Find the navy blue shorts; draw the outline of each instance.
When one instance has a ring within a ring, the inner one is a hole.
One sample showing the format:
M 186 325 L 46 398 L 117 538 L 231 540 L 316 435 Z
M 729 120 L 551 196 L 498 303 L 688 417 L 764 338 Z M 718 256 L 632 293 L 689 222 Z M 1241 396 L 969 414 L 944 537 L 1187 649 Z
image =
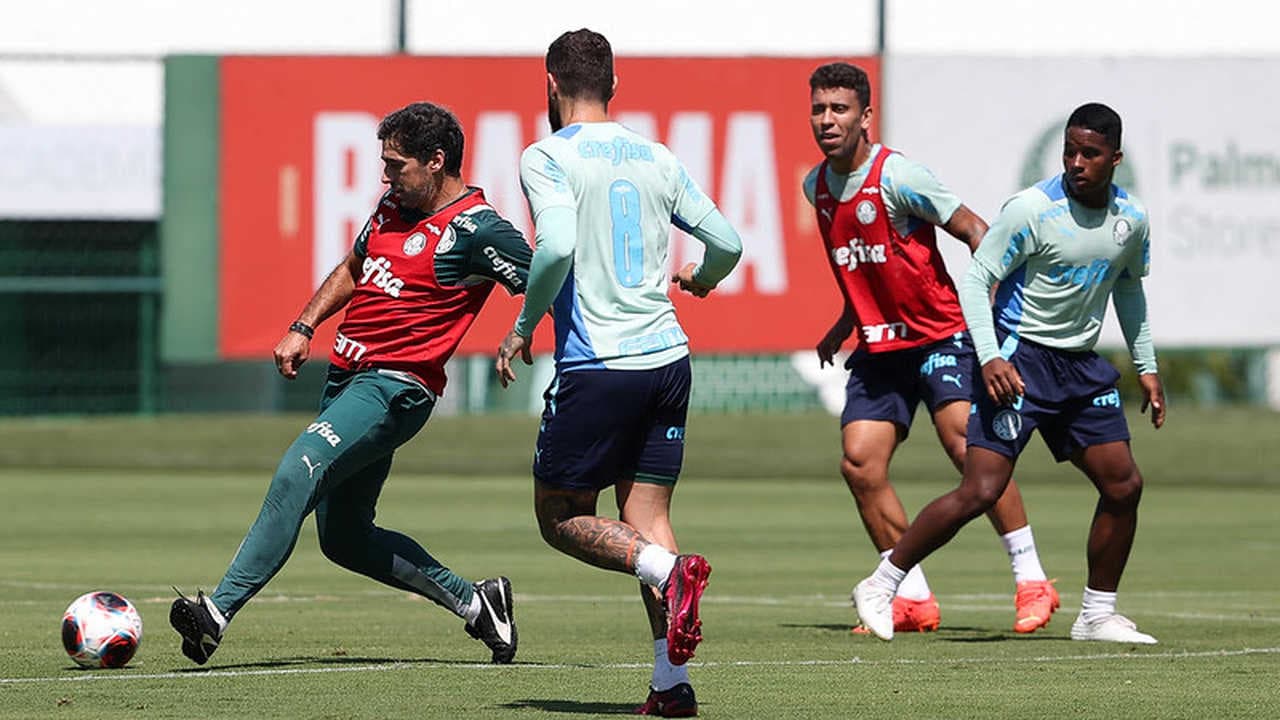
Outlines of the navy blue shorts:
M 846 387 L 846 402 L 841 418 L 841 426 L 857 420 L 888 420 L 909 431 L 917 405 L 923 399 L 931 414 L 944 404 L 957 400 L 970 401 L 973 395 L 973 379 L 978 370 L 974 348 L 967 332 L 961 332 L 948 339 L 917 348 L 872 354 L 863 349 L 854 352 L 845 364 L 851 373 Z
M 1037 429 L 1056 460 L 1061 463 L 1087 447 L 1112 442 L 1129 440 L 1130 436 L 1116 383 L 1121 375 L 1110 363 L 1092 351 L 1076 352 L 1054 349 L 1012 336 L 1002 338 L 1002 352 L 1019 372 L 1025 385 L 1025 395 L 1013 406 L 997 406 L 983 388 L 974 404 L 967 431 L 968 445 L 985 448 L 1015 459 L 1029 442 L 1033 430 Z
M 558 374 L 544 395 L 545 404 L 533 465 L 534 478 L 555 488 L 590 490 L 603 489 L 626 477 L 641 482 L 674 485 L 682 468 L 685 428 L 691 383 L 690 360 L 686 357 L 653 370 L 574 370 Z

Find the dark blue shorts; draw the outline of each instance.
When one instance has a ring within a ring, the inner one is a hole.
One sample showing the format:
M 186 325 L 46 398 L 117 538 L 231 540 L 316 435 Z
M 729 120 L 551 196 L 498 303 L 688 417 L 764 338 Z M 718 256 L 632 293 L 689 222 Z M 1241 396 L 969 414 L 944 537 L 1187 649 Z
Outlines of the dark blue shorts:
M 545 403 L 532 472 L 538 481 L 559 489 L 603 489 L 626 477 L 641 482 L 674 485 L 682 468 L 686 419 L 691 385 L 690 363 L 687 357 L 653 370 L 576 370 L 559 373 L 544 395 Z
M 851 373 L 846 387 L 846 402 L 841 418 L 841 426 L 857 420 L 888 420 L 909 431 L 917 405 L 923 400 L 932 415 L 941 405 L 956 400 L 970 401 L 973 394 L 973 379 L 977 370 L 976 355 L 968 333 L 962 331 L 951 338 L 918 348 L 871 354 L 863 349 L 854 352 L 845 364 Z
M 989 449 L 1015 459 L 1029 442 L 1032 432 L 1037 428 L 1057 462 L 1065 461 L 1084 448 L 1110 442 L 1129 440 L 1130 436 L 1116 384 L 1121 374 L 1108 362 L 1092 351 L 1074 352 L 1054 349 L 1012 336 L 1002 338 L 1002 352 L 1020 373 L 1026 388 L 1024 396 L 1012 407 L 996 405 L 983 389 L 974 403 L 967 431 L 968 445 Z

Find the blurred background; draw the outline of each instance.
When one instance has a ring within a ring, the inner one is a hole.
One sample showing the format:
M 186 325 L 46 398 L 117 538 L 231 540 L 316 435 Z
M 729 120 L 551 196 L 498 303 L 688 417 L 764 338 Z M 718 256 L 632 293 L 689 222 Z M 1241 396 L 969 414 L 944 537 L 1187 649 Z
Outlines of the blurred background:
M 1008 195 L 1058 171 L 1062 124 L 1072 109 L 1086 101 L 1108 102 L 1125 118 L 1123 182 L 1147 203 L 1153 221 L 1152 273 L 1146 285 L 1162 373 L 1175 404 L 1244 404 L 1280 409 L 1280 306 L 1272 289 L 1280 266 L 1280 48 L 1275 7 L 1245 0 L 1082 0 L 1071 4 L 986 0 L 847 0 L 826 8 L 759 2 L 649 0 L 641 15 L 629 5 L 574 0 L 544 6 L 511 0 L 226 0 L 197 3 L 154 0 L 49 0 L 5 5 L 0 26 L 0 415 L 311 410 L 336 320 L 317 332 L 312 361 L 296 383 L 277 377 L 270 350 L 323 277 L 347 249 L 381 191 L 376 123 L 383 114 L 412 101 L 430 100 L 453 108 L 468 134 L 463 176 L 528 235 L 530 225 L 516 174 L 519 152 L 546 132 L 542 52 L 561 31 L 586 26 L 604 32 L 615 46 L 620 84 L 612 109 L 621 121 L 670 145 L 744 236 L 742 268 L 707 302 L 676 299 L 695 351 L 695 409 L 707 411 L 835 411 L 843 400 L 843 371 L 819 369 L 812 349 L 841 308 L 799 180 L 820 158 L 808 129 L 808 73 L 821 62 L 846 58 L 872 74 L 876 137 L 927 165 L 973 209 L 990 220 Z M 519 308 L 515 299 L 494 297 L 454 361 L 439 414 L 534 413 L 553 369 L 545 356 L 506 394 L 492 380 L 491 354 Z M 1103 344 L 1132 387 L 1131 366 L 1112 320 Z M 960 243 L 941 238 L 953 276 L 964 273 L 968 256 Z M 672 244 L 672 264 L 699 257 L 699 246 L 677 232 Z M 552 347 L 544 326 L 534 347 Z

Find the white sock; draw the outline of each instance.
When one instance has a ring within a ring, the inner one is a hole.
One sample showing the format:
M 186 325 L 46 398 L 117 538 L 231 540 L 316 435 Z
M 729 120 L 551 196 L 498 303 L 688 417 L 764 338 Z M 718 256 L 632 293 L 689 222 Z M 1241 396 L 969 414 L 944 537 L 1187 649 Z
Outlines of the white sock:
M 896 595 L 906 599 L 920 601 L 927 600 L 932 594 L 921 566 L 918 564 L 907 571 L 897 588 Z M 893 550 L 888 550 L 881 553 L 882 560 L 886 562 Z M 890 563 L 891 567 L 897 568 Z
M 229 623 L 229 619 L 227 619 L 211 600 L 206 595 L 205 600 L 205 606 L 213 619 L 218 626 L 220 632 L 224 632 Z
M 1027 581 L 1042 581 L 1047 579 L 1040 562 L 1030 524 L 1000 536 L 1001 541 L 1007 553 L 1010 560 L 1015 583 Z
M 1100 591 L 1086 587 L 1083 594 L 1080 616 L 1083 621 L 1090 622 L 1116 614 L 1117 593 Z
M 666 582 L 670 575 L 675 564 L 677 556 L 656 543 L 649 543 L 639 554 L 636 559 L 635 574 L 640 581 L 646 584 L 664 590 Z
M 482 609 L 481 601 L 479 591 L 474 591 L 470 604 L 464 612 L 463 617 L 468 624 L 473 624 L 480 614 Z
M 669 690 L 677 684 L 689 682 L 687 665 L 674 666 L 670 662 L 667 655 L 668 643 L 666 638 L 654 640 L 654 665 L 651 683 L 652 688 L 659 691 Z
M 871 583 L 890 590 L 896 593 L 907 575 L 907 571 L 902 570 L 891 563 L 886 553 L 869 580 Z

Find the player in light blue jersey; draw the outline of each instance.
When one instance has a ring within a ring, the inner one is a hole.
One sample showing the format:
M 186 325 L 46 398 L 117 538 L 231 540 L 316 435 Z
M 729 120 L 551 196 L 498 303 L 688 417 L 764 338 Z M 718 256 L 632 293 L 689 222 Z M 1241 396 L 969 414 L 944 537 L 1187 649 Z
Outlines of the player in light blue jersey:
M 667 148 L 609 120 L 607 107 L 616 86 L 611 48 L 603 35 L 584 29 L 561 35 L 547 51 L 548 115 L 554 134 L 524 150 L 519 171 L 535 225 L 536 244 L 524 307 L 498 352 L 496 368 L 504 387 L 516 378 L 511 364 L 516 355 L 530 363 L 530 336 L 549 307 L 554 314 L 556 375 L 548 391 L 534 459 L 535 510 L 543 538 L 556 549 L 595 566 L 638 576 L 654 639 L 655 662 L 648 699 L 637 712 L 673 717 L 696 715 L 697 705 L 685 665 L 701 638 L 698 603 L 711 569 L 703 556 L 678 553 L 669 518 L 670 501 L 682 462 L 690 379 L 687 340 L 668 297 L 667 255 L 673 224 L 707 245 L 703 264 L 687 264 L 671 278 L 681 289 L 703 298 L 733 269 L 741 253 L 740 238 Z M 615 485 L 620 520 L 597 516 L 598 493 Z
M 1143 395 L 1142 410 L 1151 409 L 1151 421 L 1157 429 L 1165 422 L 1165 401 L 1152 343 L 1142 282 L 1149 264 L 1149 230 L 1145 207 L 1111 180 L 1120 159 L 1121 118 L 1106 105 L 1092 103 L 1079 107 L 1068 120 L 1064 138 L 1064 172 L 1010 198 L 980 244 L 961 292 L 961 304 L 977 350 L 986 391 L 976 398 L 969 425 L 967 454 L 961 486 L 927 506 L 901 537 L 893 553 L 854 590 L 860 618 L 882 639 L 893 638 L 890 601 L 905 572 L 951 539 L 967 522 L 989 509 L 1009 482 L 1015 462 L 1037 428 L 1057 461 L 1071 460 L 1100 492 L 1087 543 L 1088 575 L 1080 613 L 1071 629 L 1071 639 L 1155 645 L 1156 639 L 1116 612 L 1116 592 L 1134 540 L 1143 480 L 1130 450 L 1128 429 L 1116 384 L 1120 373 L 1093 351 L 1110 296 L 1137 369 Z M 988 298 L 998 282 L 994 313 Z
M 980 371 L 954 284 L 938 249 L 936 227 L 976 250 L 988 227 L 923 165 L 869 140 L 873 112 L 870 81 L 865 71 L 847 62 L 820 65 L 810 76 L 810 126 L 824 160 L 806 176 L 802 189 L 814 209 L 829 261 L 844 300 L 843 312 L 817 346 L 820 365 L 831 363 L 842 344 L 857 330 L 856 346 L 844 365 L 849 372 L 840 428 L 842 450 L 841 471 L 869 537 L 881 558 L 887 556 L 908 524 L 906 511 L 889 477 L 890 461 L 909 434 L 917 406 L 924 403 L 943 449 L 958 471 L 963 471 L 971 401 Z M 1018 485 L 1012 480 L 988 516 L 1009 558 L 1015 586 L 1015 631 L 1028 634 L 1046 625 L 1061 602 L 1053 582 L 1044 573 Z M 918 564 L 899 587 L 894 601 L 895 631 L 935 631 L 941 623 L 940 605 Z

